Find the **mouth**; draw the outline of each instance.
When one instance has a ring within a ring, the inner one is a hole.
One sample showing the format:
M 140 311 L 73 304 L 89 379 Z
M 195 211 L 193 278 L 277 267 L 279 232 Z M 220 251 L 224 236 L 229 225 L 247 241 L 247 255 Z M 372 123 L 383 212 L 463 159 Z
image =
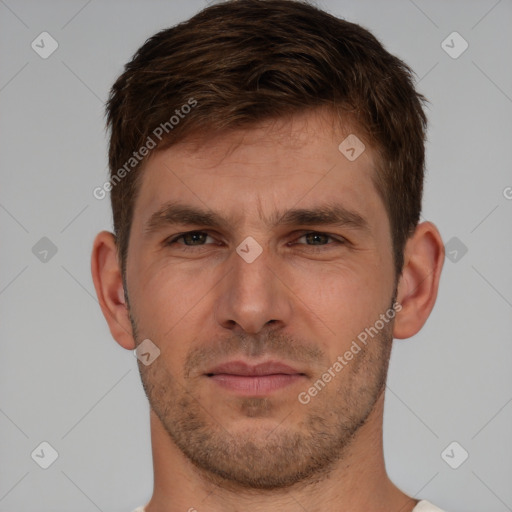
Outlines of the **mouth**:
M 251 365 L 241 361 L 230 361 L 210 369 L 205 375 L 213 382 L 223 388 L 242 395 L 249 396 L 263 396 L 291 385 L 305 378 L 306 374 L 290 366 L 280 362 L 275 361 L 271 361 L 255 365 Z

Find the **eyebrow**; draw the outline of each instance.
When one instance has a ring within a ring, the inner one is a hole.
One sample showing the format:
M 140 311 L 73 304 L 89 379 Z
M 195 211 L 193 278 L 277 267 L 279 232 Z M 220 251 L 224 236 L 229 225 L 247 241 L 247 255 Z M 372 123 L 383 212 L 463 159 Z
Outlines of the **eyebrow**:
M 312 208 L 296 208 L 288 210 L 283 213 L 275 211 L 269 218 L 263 220 L 268 229 L 280 226 L 303 225 L 323 225 L 337 227 L 347 227 L 358 231 L 370 233 L 370 226 L 367 220 L 359 213 L 348 209 L 338 204 L 327 204 Z M 237 222 L 230 222 L 230 218 L 226 218 L 216 212 L 191 206 L 177 202 L 169 202 L 153 213 L 144 226 L 144 234 L 148 236 L 172 225 L 198 225 L 214 229 L 225 229 L 232 224 L 236 226 Z

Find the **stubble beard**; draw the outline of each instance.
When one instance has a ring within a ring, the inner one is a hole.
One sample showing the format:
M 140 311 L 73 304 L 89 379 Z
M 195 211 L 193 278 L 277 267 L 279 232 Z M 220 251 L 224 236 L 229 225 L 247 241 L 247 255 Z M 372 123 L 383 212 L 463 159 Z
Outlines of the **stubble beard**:
M 255 419 L 255 429 L 230 432 L 229 427 L 207 412 L 209 404 L 203 404 L 195 397 L 193 388 L 177 381 L 165 366 L 165 359 L 161 355 L 149 367 L 139 363 L 142 383 L 150 405 L 173 442 L 192 463 L 202 477 L 215 484 L 226 488 L 272 490 L 314 483 L 328 477 L 336 465 L 342 462 L 352 442 L 359 430 L 367 421 L 384 391 L 392 343 L 392 322 L 388 322 L 375 337 L 368 341 L 340 373 L 306 405 L 299 404 L 296 396 L 287 411 L 282 406 L 278 411 L 270 397 L 240 397 L 238 403 L 241 417 Z M 272 428 L 260 428 L 258 419 L 269 417 L 276 418 Z M 142 341 L 137 332 L 137 323 L 130 313 L 134 335 L 137 345 Z M 295 417 L 297 409 L 303 418 L 293 424 L 288 417 Z M 311 386 L 320 375 L 305 386 Z

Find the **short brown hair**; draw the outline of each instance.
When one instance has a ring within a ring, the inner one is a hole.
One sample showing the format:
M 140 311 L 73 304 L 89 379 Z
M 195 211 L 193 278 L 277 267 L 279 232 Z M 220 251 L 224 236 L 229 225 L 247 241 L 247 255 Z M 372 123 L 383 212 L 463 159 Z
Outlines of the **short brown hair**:
M 223 130 L 249 127 L 261 121 L 292 115 L 313 108 L 326 107 L 343 119 L 353 119 L 358 127 L 358 137 L 375 150 L 377 171 L 373 179 L 386 207 L 391 226 L 396 278 L 402 273 L 404 245 L 417 226 L 421 210 L 424 169 L 424 145 L 427 120 L 421 105 L 427 100 L 415 90 L 411 70 L 404 62 L 389 53 L 370 32 L 359 25 L 335 17 L 306 2 L 294 0 L 232 0 L 206 8 L 188 20 L 154 35 L 135 54 L 111 89 L 106 109 L 107 125 L 110 129 L 109 160 L 113 219 L 120 264 L 124 279 L 131 223 L 143 164 L 147 158 L 133 153 L 140 148 L 154 146 L 154 150 L 167 148 L 194 133 L 218 133 Z

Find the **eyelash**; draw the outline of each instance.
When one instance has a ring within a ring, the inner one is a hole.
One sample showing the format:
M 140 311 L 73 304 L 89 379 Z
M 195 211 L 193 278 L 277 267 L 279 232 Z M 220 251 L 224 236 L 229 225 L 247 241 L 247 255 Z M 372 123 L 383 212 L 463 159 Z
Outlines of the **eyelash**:
M 316 251 L 321 251 L 326 250 L 323 248 L 331 248 L 332 245 L 344 245 L 347 241 L 341 237 L 335 236 L 328 233 L 321 232 L 315 231 L 308 231 L 303 233 L 297 238 L 299 239 L 307 235 L 319 235 L 326 236 L 337 243 L 333 244 L 332 243 L 318 246 L 312 245 L 307 246 L 312 248 L 314 253 Z M 167 246 L 171 246 L 181 239 L 187 235 L 192 234 L 204 234 L 208 236 L 213 236 L 206 231 L 189 231 L 176 236 L 163 243 Z M 207 244 L 203 244 L 194 246 L 188 246 L 184 244 L 177 244 L 182 246 L 181 250 L 186 251 L 194 251 L 201 248 Z

